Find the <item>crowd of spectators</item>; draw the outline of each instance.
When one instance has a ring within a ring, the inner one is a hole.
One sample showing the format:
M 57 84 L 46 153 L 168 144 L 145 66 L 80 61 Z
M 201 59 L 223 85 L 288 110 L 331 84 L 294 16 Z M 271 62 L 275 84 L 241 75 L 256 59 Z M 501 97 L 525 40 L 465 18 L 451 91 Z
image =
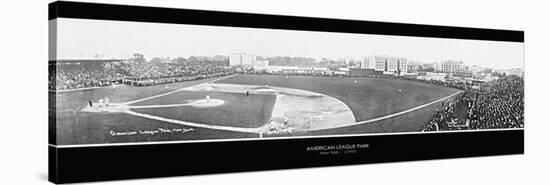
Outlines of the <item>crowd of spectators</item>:
M 197 64 L 189 64 L 185 65 L 173 63 L 135 63 L 126 65 L 122 68 L 126 73 L 128 77 L 123 83 L 139 86 L 146 86 L 170 83 L 194 80 L 223 76 L 231 74 L 231 71 L 218 66 L 207 63 Z
M 173 76 L 169 77 L 147 78 L 141 78 L 133 80 L 134 79 L 127 79 L 123 80 L 123 83 L 126 84 L 136 86 L 149 86 L 163 84 L 179 82 L 197 80 L 210 78 L 224 76 L 232 74 L 229 72 L 218 72 L 216 73 L 211 73 L 201 74 L 189 76 Z
M 523 78 L 512 76 L 483 84 L 481 91 L 476 94 L 475 104 L 469 115 L 471 120 L 470 124 L 470 128 L 474 129 L 507 128 L 524 128 L 524 85 Z
M 49 90 L 56 90 L 77 89 L 84 88 L 97 87 L 108 86 L 119 82 L 123 75 L 115 71 L 109 70 L 60 70 L 49 73 Z
M 444 130 L 465 129 L 468 121 L 469 110 L 473 107 L 474 99 L 470 93 L 471 92 L 464 92 L 456 97 L 452 100 L 446 103 L 444 102 L 441 103 L 441 108 L 437 109 L 437 110 L 434 116 L 423 129 L 422 131 L 435 131 Z
M 503 78 L 485 83 L 478 89 L 472 89 L 468 88 L 459 98 L 450 102 L 440 110 L 438 110 L 432 120 L 424 127 L 422 131 L 427 131 L 450 130 L 457 128 L 478 129 L 513 128 L 524 128 L 524 105 L 523 78 L 515 76 L 509 76 Z M 456 125 L 464 126 L 462 127 L 453 127 Z
M 129 85 L 144 86 L 178 82 L 228 75 L 232 72 L 219 66 L 206 63 L 204 64 L 197 64 L 191 65 L 187 64 L 165 63 L 158 63 L 144 62 L 142 63 L 129 63 L 119 64 L 114 67 L 98 67 L 93 69 L 67 68 L 54 70 L 50 70 L 49 79 L 49 90 L 61 90 L 76 89 L 107 86 L 113 84 L 124 83 Z

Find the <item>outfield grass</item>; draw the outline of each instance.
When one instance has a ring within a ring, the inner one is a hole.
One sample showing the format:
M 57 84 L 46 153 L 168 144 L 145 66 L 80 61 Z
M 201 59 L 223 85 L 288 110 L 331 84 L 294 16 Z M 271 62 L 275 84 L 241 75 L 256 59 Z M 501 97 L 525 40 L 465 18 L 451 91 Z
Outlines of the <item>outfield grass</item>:
M 215 82 L 218 83 L 238 84 L 257 85 L 268 85 L 307 90 L 325 94 L 336 98 L 347 104 L 351 109 L 357 121 L 362 121 L 395 113 L 410 109 L 445 97 L 457 92 L 461 90 L 415 81 L 390 79 L 382 78 L 337 77 L 296 76 L 270 75 L 240 75 Z

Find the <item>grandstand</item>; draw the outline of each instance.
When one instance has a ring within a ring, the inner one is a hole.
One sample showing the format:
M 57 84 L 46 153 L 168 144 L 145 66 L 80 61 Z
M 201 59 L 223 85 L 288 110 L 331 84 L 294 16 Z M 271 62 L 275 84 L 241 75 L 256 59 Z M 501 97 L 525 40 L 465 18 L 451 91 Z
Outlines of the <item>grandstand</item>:
M 524 128 L 524 105 L 523 78 L 516 76 L 507 76 L 507 77 L 481 84 L 479 88 L 468 88 L 464 94 L 444 107 L 435 114 L 433 119 L 426 125 L 423 131 L 455 130 L 460 129 L 488 129 L 511 128 Z M 476 86 L 480 83 L 475 83 Z
M 65 59 L 49 62 L 49 90 L 70 90 L 96 88 L 118 84 L 124 84 L 138 86 L 146 86 L 195 80 L 223 76 L 231 74 L 231 71 L 216 65 L 207 63 L 188 63 L 184 64 L 176 63 L 162 63 L 140 62 L 135 62 L 127 60 L 117 59 Z
M 106 86 L 116 83 L 120 83 L 123 76 L 122 74 L 118 73 L 115 66 L 117 66 L 124 62 L 124 60 L 116 59 L 61 59 L 63 60 L 49 61 L 48 65 L 49 71 L 49 90 L 64 90 L 75 89 L 90 88 Z

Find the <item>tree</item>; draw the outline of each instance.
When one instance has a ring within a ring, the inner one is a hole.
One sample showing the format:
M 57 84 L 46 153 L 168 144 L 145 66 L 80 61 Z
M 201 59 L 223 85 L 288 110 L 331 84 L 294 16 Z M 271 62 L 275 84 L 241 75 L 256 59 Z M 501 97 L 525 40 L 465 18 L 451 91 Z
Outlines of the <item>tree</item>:
M 426 67 L 428 68 L 423 69 L 423 71 L 428 72 L 435 72 L 435 68 L 431 67 Z
M 135 53 L 131 56 L 133 57 L 129 59 L 130 61 L 140 63 L 146 62 L 146 60 L 143 54 L 137 53 Z
M 329 59 L 328 59 L 324 57 L 322 58 L 321 59 L 319 63 L 320 65 L 324 66 L 328 66 L 330 63 Z
M 165 61 L 165 59 L 163 58 L 157 57 L 155 57 L 149 61 L 152 63 L 158 63 L 156 64 L 160 63 L 164 63 Z
M 170 61 L 173 63 L 181 64 L 185 64 L 187 63 L 187 59 L 186 59 L 182 57 L 178 57 L 174 58 Z

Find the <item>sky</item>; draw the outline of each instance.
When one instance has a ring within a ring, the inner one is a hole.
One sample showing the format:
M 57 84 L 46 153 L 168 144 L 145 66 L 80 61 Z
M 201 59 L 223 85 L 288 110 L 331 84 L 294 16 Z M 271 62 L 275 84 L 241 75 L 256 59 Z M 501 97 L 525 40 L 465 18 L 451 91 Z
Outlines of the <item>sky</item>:
M 148 60 L 154 57 L 176 57 L 226 55 L 233 53 L 245 52 L 262 56 L 293 56 L 312 57 L 318 59 L 325 57 L 333 59 L 346 58 L 358 58 L 368 55 L 387 55 L 405 57 L 411 60 L 429 63 L 449 59 L 465 61 L 467 65 L 475 65 L 499 69 L 519 68 L 524 69 L 524 62 L 523 43 L 513 42 L 489 41 L 419 37 L 323 32 L 233 27 L 211 26 L 120 21 L 59 18 L 51 21 L 50 25 L 57 23 L 57 59 L 92 58 L 96 55 L 101 55 L 105 58 L 128 58 L 134 53 L 143 53 Z

